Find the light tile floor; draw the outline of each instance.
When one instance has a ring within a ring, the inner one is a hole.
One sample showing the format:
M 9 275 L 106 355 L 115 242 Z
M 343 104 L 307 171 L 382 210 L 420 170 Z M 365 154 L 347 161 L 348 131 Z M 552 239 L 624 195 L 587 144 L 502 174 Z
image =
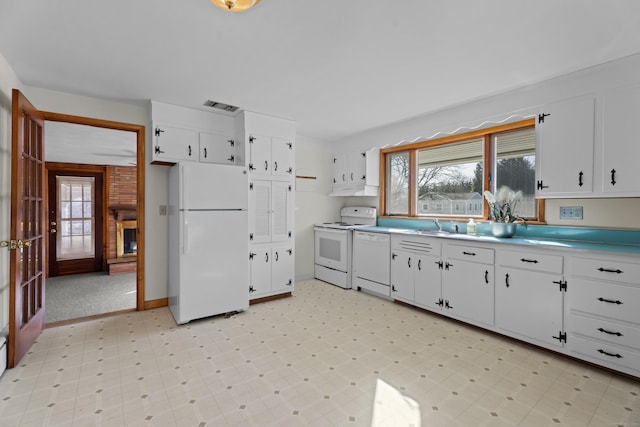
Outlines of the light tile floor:
M 297 284 L 293 297 L 252 306 L 248 311 L 229 317 L 219 316 L 177 327 L 167 308 L 116 316 L 46 330 L 17 368 L 6 371 L 0 379 L 0 426 L 350 426 L 640 426 L 640 382 L 439 317 L 356 291 L 348 291 L 311 279 Z

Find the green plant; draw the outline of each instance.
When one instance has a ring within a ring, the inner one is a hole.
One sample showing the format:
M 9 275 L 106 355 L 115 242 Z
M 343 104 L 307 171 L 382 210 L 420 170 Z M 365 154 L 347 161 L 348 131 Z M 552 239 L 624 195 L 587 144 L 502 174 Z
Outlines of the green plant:
M 497 222 L 506 223 L 511 223 L 519 220 L 524 221 L 524 218 L 515 214 L 515 212 L 518 202 L 522 197 L 522 192 L 520 191 L 514 192 L 511 188 L 504 186 L 496 191 L 495 195 L 489 191 L 485 191 L 483 194 L 489 205 L 490 211 L 490 219 Z

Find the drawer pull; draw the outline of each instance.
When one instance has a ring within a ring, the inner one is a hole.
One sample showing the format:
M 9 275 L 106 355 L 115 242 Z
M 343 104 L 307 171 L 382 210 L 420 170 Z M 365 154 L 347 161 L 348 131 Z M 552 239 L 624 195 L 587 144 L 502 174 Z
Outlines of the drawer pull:
M 612 357 L 621 358 L 623 358 L 623 356 L 617 353 L 616 354 L 610 353 L 602 349 L 598 349 L 597 351 L 602 354 Z
M 488 274 L 488 270 L 485 270 L 485 276 L 484 274 L 485 283 L 487 284 L 489 283 L 488 276 L 489 272 Z
M 534 259 L 531 259 L 521 258 L 521 262 L 532 263 L 536 264 L 537 262 L 538 264 L 538 260 Z
M 598 267 L 598 271 L 603 272 L 613 273 L 620 274 L 624 272 L 619 269 L 615 269 L 617 270 L 602 268 L 603 267 L 599 268 Z
M 606 299 L 601 297 L 597 299 L 599 300 L 598 301 L 615 304 L 619 305 L 624 304 L 620 301 L 618 300 L 614 300 Z
M 623 336 L 623 334 L 619 332 L 612 332 L 602 328 L 598 328 L 598 332 L 599 331 L 603 333 L 607 333 L 606 334 L 618 336 L 618 337 Z
M 463 254 L 466 255 L 470 256 L 474 256 L 477 254 L 473 252 L 469 252 L 463 251 Z

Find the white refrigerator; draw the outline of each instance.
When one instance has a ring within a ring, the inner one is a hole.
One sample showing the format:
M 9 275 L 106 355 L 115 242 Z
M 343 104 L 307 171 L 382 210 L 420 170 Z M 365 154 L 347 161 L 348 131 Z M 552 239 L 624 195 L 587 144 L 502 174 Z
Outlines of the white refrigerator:
M 249 291 L 248 202 L 248 178 L 246 168 L 239 166 L 184 162 L 176 164 L 169 171 L 169 308 L 178 324 L 183 324 L 195 319 L 247 309 L 249 305 Z

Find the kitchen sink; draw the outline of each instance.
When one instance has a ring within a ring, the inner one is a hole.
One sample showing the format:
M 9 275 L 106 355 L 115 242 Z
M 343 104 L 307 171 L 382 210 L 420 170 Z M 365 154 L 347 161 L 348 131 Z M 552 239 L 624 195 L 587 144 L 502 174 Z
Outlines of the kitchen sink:
M 415 230 L 416 235 L 417 234 L 431 236 L 448 236 L 456 233 L 440 230 Z

